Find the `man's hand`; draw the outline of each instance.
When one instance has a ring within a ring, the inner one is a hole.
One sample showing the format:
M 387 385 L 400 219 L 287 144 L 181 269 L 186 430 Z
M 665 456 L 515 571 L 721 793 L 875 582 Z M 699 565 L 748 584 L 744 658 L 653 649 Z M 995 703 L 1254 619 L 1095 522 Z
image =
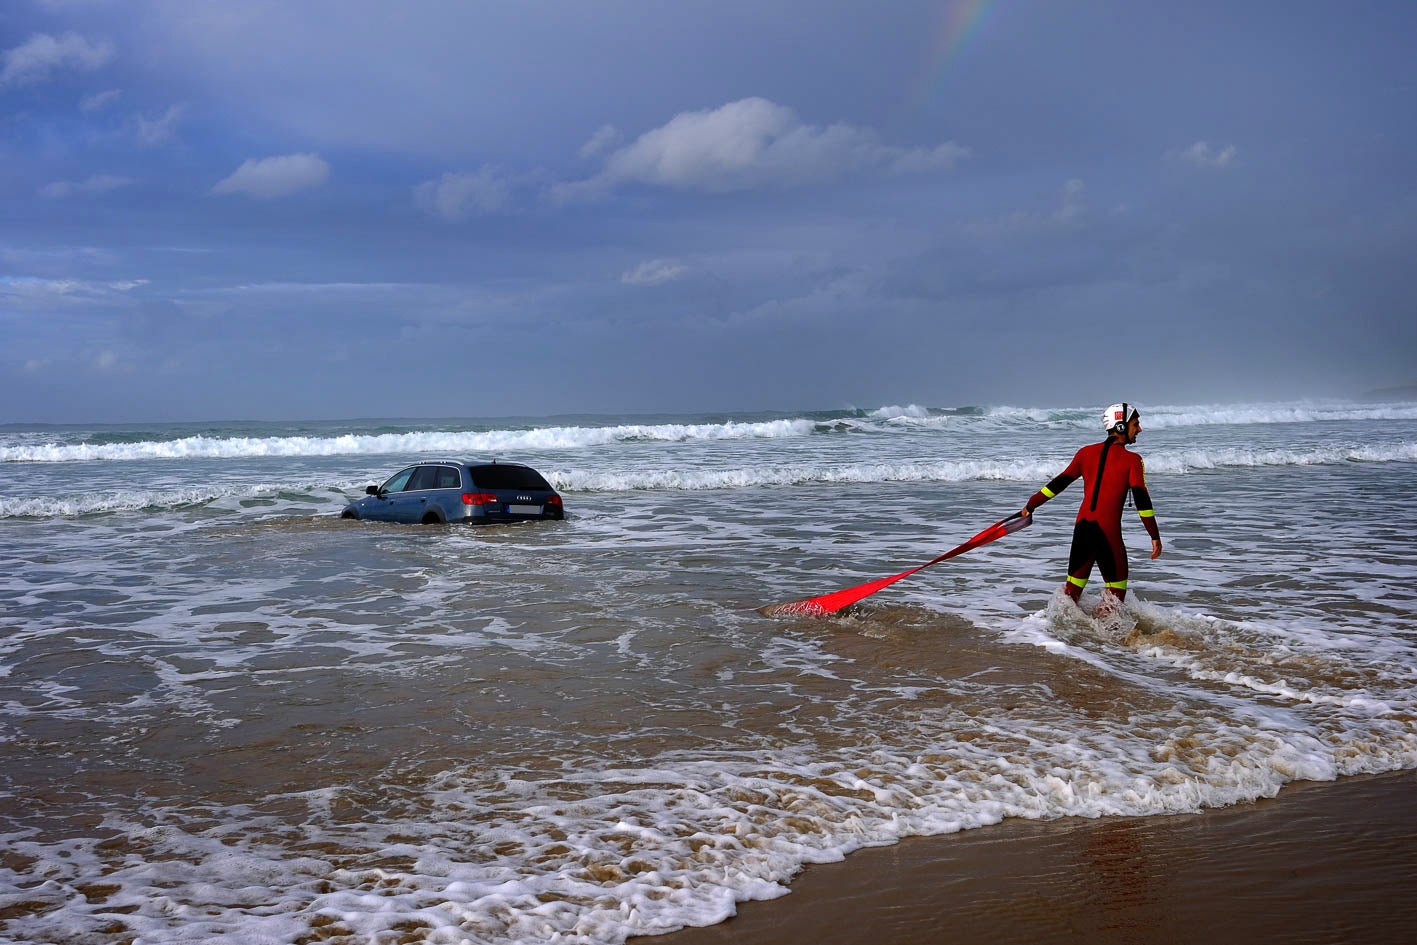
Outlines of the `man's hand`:
M 1160 539 L 1153 539 L 1152 544 L 1152 549 L 1150 555 L 1150 559 L 1156 559 L 1162 556 L 1162 544 Z
M 1018 514 L 1026 519 L 1031 517 L 1032 512 L 1029 508 L 1025 506 Z

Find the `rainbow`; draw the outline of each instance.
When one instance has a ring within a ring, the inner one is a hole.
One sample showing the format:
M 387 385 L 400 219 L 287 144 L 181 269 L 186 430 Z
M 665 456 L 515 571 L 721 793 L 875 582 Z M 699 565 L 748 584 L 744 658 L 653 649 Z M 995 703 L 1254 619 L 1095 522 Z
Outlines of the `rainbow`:
M 918 108 L 926 104 L 931 95 L 942 83 L 949 66 L 957 61 L 969 44 L 970 40 L 980 34 L 998 0 L 944 0 L 932 31 L 929 54 L 917 80 L 911 100 L 913 106 Z

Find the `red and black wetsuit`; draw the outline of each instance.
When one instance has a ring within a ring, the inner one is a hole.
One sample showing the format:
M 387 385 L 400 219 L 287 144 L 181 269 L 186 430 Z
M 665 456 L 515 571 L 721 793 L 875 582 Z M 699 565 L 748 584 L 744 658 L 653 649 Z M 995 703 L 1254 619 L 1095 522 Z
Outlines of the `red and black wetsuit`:
M 1127 450 L 1119 439 L 1110 436 L 1106 441 L 1084 447 L 1077 452 L 1067 468 L 1028 500 L 1027 507 L 1030 512 L 1053 497 L 1079 478 L 1084 480 L 1084 495 L 1076 521 L 1070 554 L 1066 592 L 1077 600 L 1096 563 L 1108 589 L 1119 598 L 1126 597 L 1129 569 L 1121 532 L 1121 517 L 1126 494 L 1130 490 L 1138 513 L 1151 538 L 1159 541 L 1159 533 L 1145 479 L 1144 463 L 1140 456 Z

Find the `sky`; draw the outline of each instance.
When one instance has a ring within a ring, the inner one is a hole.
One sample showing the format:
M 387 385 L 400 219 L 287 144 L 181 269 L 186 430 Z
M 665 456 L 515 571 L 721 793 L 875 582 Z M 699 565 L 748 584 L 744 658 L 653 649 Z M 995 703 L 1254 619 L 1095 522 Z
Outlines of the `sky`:
M 1417 5 L 1393 2 L 1052 0 L 402 0 L 6 0 L 0 7 L 0 424 L 875 408 L 884 405 L 1196 403 L 1355 397 L 1417 382 Z

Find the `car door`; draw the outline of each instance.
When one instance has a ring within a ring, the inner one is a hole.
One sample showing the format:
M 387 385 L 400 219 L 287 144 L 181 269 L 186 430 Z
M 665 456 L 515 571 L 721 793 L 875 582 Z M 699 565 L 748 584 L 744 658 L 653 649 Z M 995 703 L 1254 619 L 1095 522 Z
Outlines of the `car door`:
M 458 521 L 464 519 L 466 512 L 461 497 L 464 492 L 462 474 L 460 468 L 449 464 L 435 466 L 434 473 L 435 480 L 430 487 L 434 490 L 430 495 L 429 506 L 436 504 L 440 509 L 444 521 Z
M 400 500 L 417 467 L 409 467 L 400 471 L 382 484 L 377 495 L 370 497 L 365 506 L 360 509 L 360 518 L 376 521 L 396 521 L 396 500 Z
M 412 474 L 402 491 L 391 497 L 392 520 L 403 523 L 417 524 L 421 522 L 428 509 L 433 487 L 436 483 L 437 466 L 418 466 L 413 469 Z

